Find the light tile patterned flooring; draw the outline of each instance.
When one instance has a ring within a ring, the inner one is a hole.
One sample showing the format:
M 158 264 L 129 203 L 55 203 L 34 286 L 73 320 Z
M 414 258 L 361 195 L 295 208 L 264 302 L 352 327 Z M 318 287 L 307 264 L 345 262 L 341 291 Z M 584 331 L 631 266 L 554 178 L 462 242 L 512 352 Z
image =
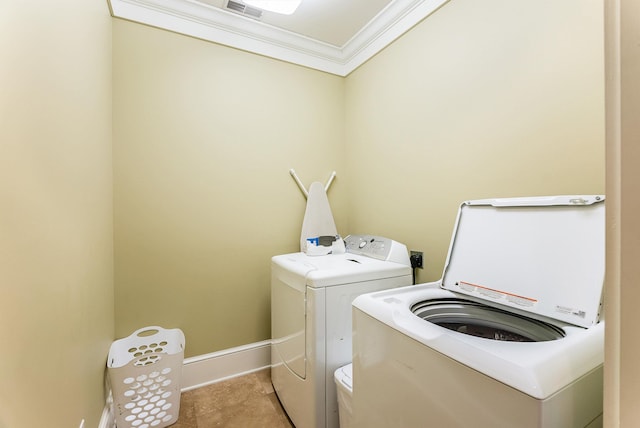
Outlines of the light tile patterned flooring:
M 294 428 L 280 404 L 271 384 L 270 375 L 270 368 L 260 371 L 181 393 L 180 410 L 178 421 L 170 428 L 212 428 L 216 427 L 235 428 Z

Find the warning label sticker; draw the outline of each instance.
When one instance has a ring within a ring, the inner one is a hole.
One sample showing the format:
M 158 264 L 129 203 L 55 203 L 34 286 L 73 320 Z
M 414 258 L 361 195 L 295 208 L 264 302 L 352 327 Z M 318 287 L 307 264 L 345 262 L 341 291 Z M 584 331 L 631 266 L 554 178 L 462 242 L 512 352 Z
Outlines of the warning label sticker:
M 466 292 L 480 295 L 486 298 L 490 298 L 496 300 L 505 300 L 509 303 L 525 307 L 534 307 L 539 301 L 536 299 L 507 292 L 476 284 L 464 281 L 460 281 L 456 283 L 460 288 Z
M 586 311 L 573 308 L 559 305 L 556 305 L 555 309 L 557 313 L 575 316 L 584 319 L 586 316 Z

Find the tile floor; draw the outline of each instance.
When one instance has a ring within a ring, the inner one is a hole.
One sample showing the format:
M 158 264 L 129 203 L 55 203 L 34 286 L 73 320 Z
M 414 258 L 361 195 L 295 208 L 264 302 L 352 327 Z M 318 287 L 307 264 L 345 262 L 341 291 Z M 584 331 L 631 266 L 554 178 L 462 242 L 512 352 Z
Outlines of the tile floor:
M 180 410 L 178 421 L 169 428 L 212 428 L 216 427 L 235 428 L 294 428 L 281 406 L 273 389 L 270 378 L 270 368 L 260 371 L 181 393 Z

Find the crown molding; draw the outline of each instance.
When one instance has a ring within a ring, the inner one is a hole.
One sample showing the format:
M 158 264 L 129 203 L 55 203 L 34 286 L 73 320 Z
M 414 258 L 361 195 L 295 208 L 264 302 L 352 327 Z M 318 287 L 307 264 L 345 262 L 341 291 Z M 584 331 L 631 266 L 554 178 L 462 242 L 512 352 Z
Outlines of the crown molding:
M 240 15 L 193 0 L 108 0 L 112 16 L 156 27 L 292 63 L 341 76 L 346 76 L 407 31 L 450 0 L 396 0 L 392 2 L 341 48 L 263 23 Z

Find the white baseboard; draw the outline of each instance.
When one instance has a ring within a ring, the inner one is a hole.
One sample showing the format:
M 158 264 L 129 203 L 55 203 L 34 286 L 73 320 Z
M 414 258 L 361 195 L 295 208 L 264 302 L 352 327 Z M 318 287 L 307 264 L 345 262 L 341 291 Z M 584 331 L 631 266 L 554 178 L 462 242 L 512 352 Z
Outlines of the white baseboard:
M 271 341 L 267 340 L 199 356 L 184 359 L 181 381 L 182 391 L 186 391 L 224 380 L 253 372 L 270 367 L 271 361 Z
M 271 341 L 267 340 L 216 352 L 184 359 L 181 380 L 181 388 L 183 392 L 270 367 L 271 361 Z M 108 397 L 98 428 L 115 428 L 115 421 L 111 409 L 111 401 Z

